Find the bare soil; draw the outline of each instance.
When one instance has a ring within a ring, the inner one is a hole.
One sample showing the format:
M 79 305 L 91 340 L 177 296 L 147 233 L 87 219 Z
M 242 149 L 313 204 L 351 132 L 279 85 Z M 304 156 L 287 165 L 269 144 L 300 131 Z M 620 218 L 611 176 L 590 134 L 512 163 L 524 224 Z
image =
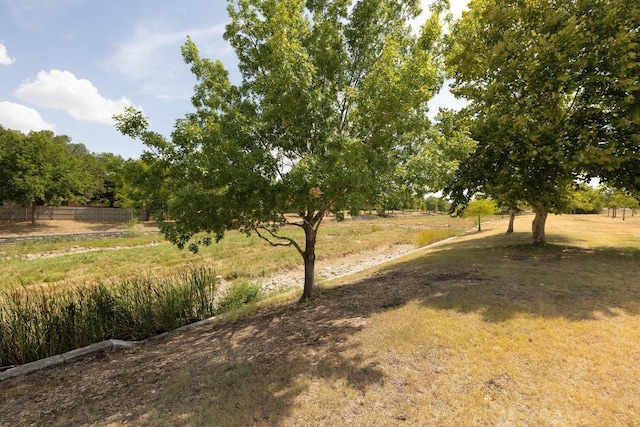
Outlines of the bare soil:
M 11 238 L 62 235 L 76 234 L 105 233 L 125 232 L 129 230 L 126 223 L 112 222 L 93 222 L 71 221 L 58 220 L 52 221 L 42 220 L 33 225 L 29 222 L 5 221 L 0 221 L 0 238 Z M 156 225 L 152 222 L 146 223 L 136 223 L 133 230 L 142 231 L 147 230 L 152 231 L 157 229 Z
M 0 383 L 0 426 L 47 426 L 230 425 L 297 425 L 283 422 L 290 400 L 286 389 L 293 377 L 319 363 L 340 376 L 348 377 L 353 387 L 364 389 L 381 374 L 373 367 L 360 367 L 358 361 L 343 353 L 350 349 L 349 336 L 362 329 L 370 315 L 402 305 L 424 288 L 424 277 L 403 276 L 404 285 L 400 294 L 392 276 L 382 275 L 359 282 L 354 286 L 319 291 L 313 301 L 304 305 L 293 304 L 221 326 L 195 326 L 186 331 L 169 333 L 144 342 L 136 349 L 98 354 L 77 362 L 45 370 L 20 378 L 9 379 Z M 174 386 L 176 375 L 188 375 L 189 388 L 197 395 L 189 398 L 216 400 L 215 405 L 222 404 L 225 420 L 191 420 L 182 407 L 185 402 L 176 402 L 165 393 Z M 236 383 L 229 389 L 219 390 L 220 396 L 211 395 L 205 379 L 198 381 L 198 372 L 220 371 L 219 375 L 234 371 L 243 364 L 252 372 L 242 385 L 248 389 L 235 390 Z M 246 402 L 241 402 L 237 408 L 227 408 L 233 395 L 244 392 L 252 407 L 256 400 L 265 402 L 264 414 L 249 422 L 246 414 L 240 415 Z M 257 395 L 251 395 L 252 382 L 257 384 Z M 285 390 L 277 390 L 279 382 L 283 383 Z M 373 292 L 363 291 L 373 285 Z

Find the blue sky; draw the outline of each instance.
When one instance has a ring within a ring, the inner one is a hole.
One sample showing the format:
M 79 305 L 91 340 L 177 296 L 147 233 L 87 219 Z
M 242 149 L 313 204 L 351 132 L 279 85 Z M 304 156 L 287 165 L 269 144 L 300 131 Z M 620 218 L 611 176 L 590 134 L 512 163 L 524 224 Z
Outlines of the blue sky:
M 191 111 L 190 98 L 195 81 L 180 54 L 180 48 L 188 35 L 193 39 L 203 56 L 222 60 L 234 80 L 239 81 L 234 53 L 222 37 L 228 19 L 225 0 L 112 0 L 106 1 L 84 0 L 0 0 L 0 126 L 25 131 L 45 129 L 70 136 L 73 143 L 82 143 L 93 153 L 110 152 L 129 158 L 137 158 L 145 148 L 141 143 L 120 135 L 115 129 L 111 117 L 130 105 L 140 108 L 150 119 L 152 129 L 168 136 L 176 119 Z M 445 92 L 432 101 L 431 108 L 435 112 L 439 106 L 457 107 L 461 103 Z M 452 0 L 452 10 L 457 16 L 467 0 Z

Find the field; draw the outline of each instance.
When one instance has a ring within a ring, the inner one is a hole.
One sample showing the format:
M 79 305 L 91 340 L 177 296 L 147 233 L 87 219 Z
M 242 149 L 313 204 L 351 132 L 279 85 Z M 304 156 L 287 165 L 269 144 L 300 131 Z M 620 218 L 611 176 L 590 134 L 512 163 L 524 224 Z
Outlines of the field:
M 307 304 L 286 303 L 228 323 L 201 325 L 146 341 L 134 350 L 109 353 L 0 383 L 0 425 L 232 425 L 297 426 L 302 425 L 543 426 L 637 426 L 640 399 L 640 217 L 613 220 L 604 216 L 550 216 L 547 227 L 548 246 L 529 246 L 530 216 L 516 219 L 516 233 L 505 236 L 506 220 L 487 222 L 482 232 L 469 234 L 354 275 L 325 281 L 317 297 Z M 332 252 L 348 254 L 349 250 L 327 244 L 335 233 L 355 241 L 370 233 L 389 244 L 404 241 L 400 230 L 411 230 L 414 241 L 420 233 L 418 227 L 404 225 L 385 235 L 385 222 L 352 222 L 369 233 L 350 232 L 347 224 L 327 225 L 327 233 L 319 239 L 326 260 Z M 247 277 L 277 271 L 277 267 L 244 267 L 235 269 Z
M 196 256 L 186 250 L 181 251 L 163 239 L 154 226 L 138 224 L 129 229 L 123 225 L 93 224 L 58 221 L 49 221 L 33 228 L 24 223 L 16 225 L 0 224 L 0 238 L 8 238 L 30 236 L 30 240 L 0 245 L 0 287 L 37 285 L 49 287 L 62 286 L 74 283 L 88 283 L 137 274 L 141 272 L 162 276 L 170 275 L 188 268 L 204 266 L 214 269 L 220 278 L 230 281 L 254 280 L 259 281 L 281 273 L 295 271 L 302 266 L 301 258 L 293 248 L 271 247 L 254 235 L 249 238 L 237 232 L 230 232 L 220 243 L 202 248 Z M 319 268 L 352 255 L 368 252 L 386 252 L 400 245 L 422 245 L 460 233 L 472 226 L 472 220 L 452 218 L 445 215 L 417 215 L 398 215 L 392 218 L 364 217 L 338 222 L 329 217 L 320 228 L 317 247 L 317 260 Z M 70 237 L 71 233 L 122 232 L 123 236 L 104 238 L 96 237 L 82 238 Z M 57 235 L 54 239 L 40 239 L 34 236 L 53 233 Z M 304 238 L 296 227 L 291 232 L 291 236 Z

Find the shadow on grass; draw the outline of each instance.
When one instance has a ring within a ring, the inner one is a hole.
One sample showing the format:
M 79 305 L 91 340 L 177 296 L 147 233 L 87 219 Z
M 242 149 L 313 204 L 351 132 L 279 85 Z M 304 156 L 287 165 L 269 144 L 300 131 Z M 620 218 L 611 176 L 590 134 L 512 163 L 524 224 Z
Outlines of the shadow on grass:
M 45 371 L 39 379 L 33 376 L 17 380 L 0 391 L 0 403 L 0 418 L 29 403 L 20 399 L 29 394 L 30 383 L 39 396 L 39 405 L 58 408 L 53 413 L 33 406 L 34 420 L 49 424 L 113 421 L 119 423 L 162 425 L 277 425 L 289 420 L 292 409 L 304 407 L 306 395 L 323 396 L 329 414 L 333 404 L 365 394 L 369 388 L 385 383 L 385 376 L 374 355 L 364 352 L 352 337 L 364 328 L 369 317 L 416 301 L 432 309 L 481 314 L 486 322 L 502 322 L 519 315 L 540 316 L 585 321 L 603 316 L 617 316 L 621 311 L 634 315 L 640 313 L 640 249 L 582 249 L 557 236 L 549 236 L 550 245 L 536 248 L 528 244 L 528 234 L 524 234 L 489 236 L 467 242 L 452 242 L 441 245 L 438 250 L 389 267 L 368 278 L 333 288 L 322 288 L 312 303 L 293 305 L 218 327 L 203 325 L 182 333 L 173 333 L 148 343 L 140 350 L 131 353 L 107 355 L 106 360 L 93 360 L 66 371 Z M 73 395 L 49 384 L 72 383 L 83 392 Z M 328 388 L 324 394 L 322 387 L 336 382 L 346 385 L 334 396 Z M 63 423 L 57 416 L 66 414 Z M 319 414 L 308 414 L 309 420 Z
M 47 226 L 40 223 L 33 224 L 29 221 L 20 221 L 0 220 L 0 238 L 3 235 L 15 235 L 19 236 L 23 234 L 27 234 L 37 232 L 43 232 L 47 230 Z
M 188 425 L 279 425 L 295 405 L 300 405 L 297 399 L 307 391 L 325 380 L 341 382 L 357 396 L 365 396 L 368 387 L 384 383 L 383 373 L 369 356 L 360 352 L 358 347 L 350 342 L 350 337 L 364 328 L 364 317 L 383 308 L 371 306 L 366 295 L 352 295 L 348 288 L 322 291 L 315 300 L 307 304 L 291 306 L 272 312 L 241 320 L 233 324 L 199 334 L 190 333 L 174 340 L 168 348 L 181 347 L 180 358 L 187 360 L 164 386 L 157 402 L 147 415 L 161 424 L 187 421 Z M 163 357 L 165 348 L 159 349 L 158 357 Z M 345 399 L 341 393 L 338 400 Z
M 412 285 L 403 287 L 407 299 L 419 300 L 427 307 L 468 313 L 479 312 L 487 322 L 501 322 L 521 314 L 573 320 L 588 320 L 606 316 L 616 316 L 621 310 L 629 314 L 640 314 L 640 284 L 637 279 L 640 273 L 640 250 L 636 248 L 607 248 L 587 249 L 571 245 L 572 240 L 558 235 L 548 235 L 549 244 L 540 247 L 529 244 L 529 233 L 516 233 L 511 235 L 498 235 L 474 240 L 464 244 L 452 243 L 442 247 L 437 253 L 395 265 L 382 273 L 399 282 Z

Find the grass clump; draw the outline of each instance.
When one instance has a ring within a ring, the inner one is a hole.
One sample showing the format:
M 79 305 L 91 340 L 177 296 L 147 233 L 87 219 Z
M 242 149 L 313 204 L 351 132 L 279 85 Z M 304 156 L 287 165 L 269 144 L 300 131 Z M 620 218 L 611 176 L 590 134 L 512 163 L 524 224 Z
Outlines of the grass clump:
M 137 275 L 111 283 L 99 283 L 94 286 L 71 286 L 51 291 L 34 288 L 6 288 L 0 292 L 0 366 L 18 365 L 61 353 L 107 339 L 139 340 L 214 315 L 215 274 L 209 269 L 199 268 L 183 272 L 171 277 L 160 279 L 147 275 Z
M 460 229 L 446 228 L 439 228 L 435 229 L 428 229 L 423 231 L 418 235 L 416 243 L 418 247 L 423 247 L 437 242 L 454 236 L 460 233 Z
M 229 289 L 226 294 L 218 303 L 216 312 L 219 314 L 224 313 L 247 304 L 257 301 L 260 297 L 261 292 L 260 287 L 245 281 L 245 282 L 234 283 Z

